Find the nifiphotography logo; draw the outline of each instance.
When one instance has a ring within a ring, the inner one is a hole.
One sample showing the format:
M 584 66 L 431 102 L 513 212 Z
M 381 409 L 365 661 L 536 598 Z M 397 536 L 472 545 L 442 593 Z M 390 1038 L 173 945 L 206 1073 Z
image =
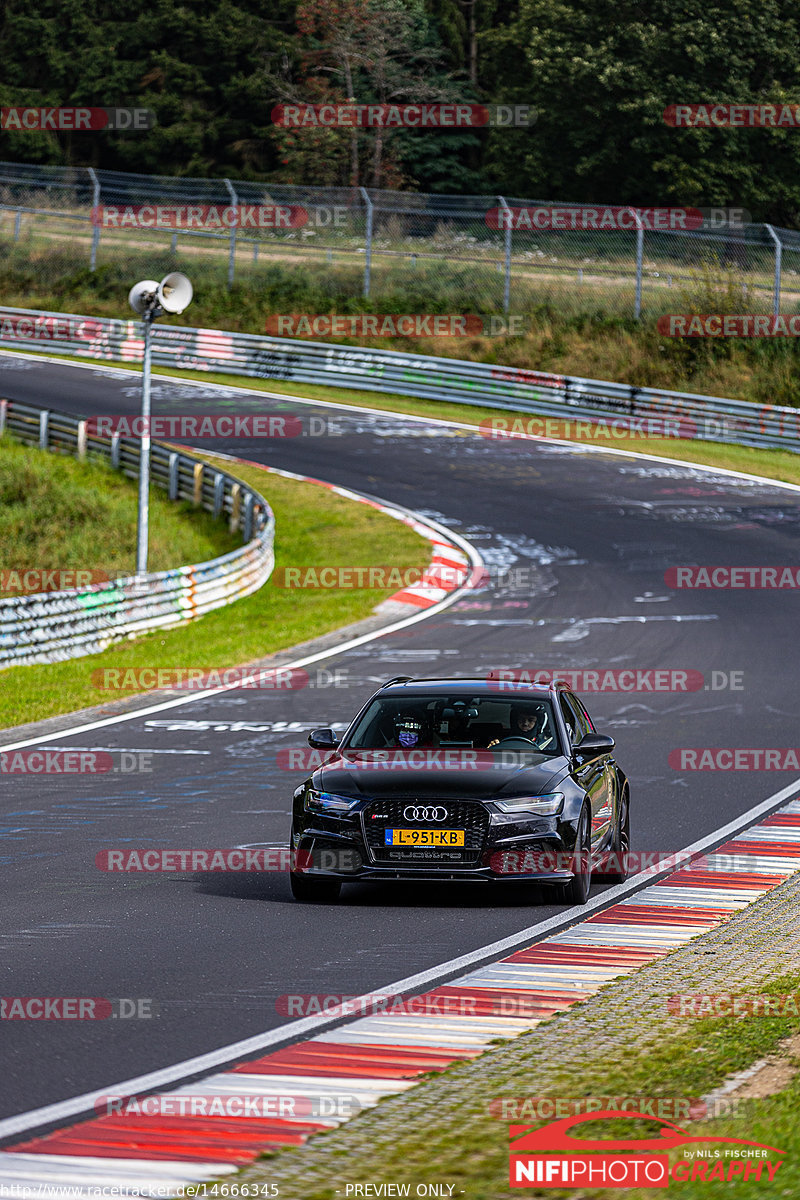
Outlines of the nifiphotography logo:
M 511 1187 L 561 1188 L 568 1187 L 623 1188 L 627 1187 L 666 1188 L 671 1182 L 772 1181 L 782 1164 L 785 1151 L 753 1141 L 715 1136 L 695 1136 L 674 1123 L 642 1113 L 609 1109 L 570 1116 L 543 1126 L 509 1125 L 510 1181 Z M 573 1133 L 573 1128 L 588 1123 L 618 1119 L 629 1122 L 638 1118 L 661 1125 L 659 1132 L 640 1137 L 609 1138 L 592 1136 L 592 1131 Z M 669 1152 L 679 1150 L 684 1155 L 671 1162 Z M 709 1142 L 714 1148 L 698 1148 Z

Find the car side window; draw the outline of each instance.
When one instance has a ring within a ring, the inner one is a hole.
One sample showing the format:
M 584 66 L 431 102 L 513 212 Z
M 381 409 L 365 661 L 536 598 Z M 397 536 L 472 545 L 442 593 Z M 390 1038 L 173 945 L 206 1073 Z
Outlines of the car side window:
M 561 699 L 562 710 L 570 733 L 570 738 L 573 745 L 577 743 L 586 733 L 590 732 L 590 725 L 577 698 L 567 694 L 562 694 Z
M 571 707 L 567 702 L 565 697 L 562 693 L 559 698 L 562 715 L 566 725 L 571 743 L 574 745 L 579 738 L 577 731 L 577 718 Z
M 579 715 L 582 716 L 586 723 L 588 732 L 596 732 L 596 728 L 581 700 L 575 696 L 570 696 L 570 699 Z

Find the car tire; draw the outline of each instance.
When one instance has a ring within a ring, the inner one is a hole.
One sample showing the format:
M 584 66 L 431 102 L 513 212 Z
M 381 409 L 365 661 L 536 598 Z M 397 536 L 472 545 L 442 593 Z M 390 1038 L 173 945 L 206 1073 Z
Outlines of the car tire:
M 290 887 L 294 899 L 303 903 L 331 903 L 336 901 L 339 897 L 342 885 L 339 879 L 300 874 L 290 872 Z
M 619 865 L 619 869 L 604 873 L 604 879 L 613 884 L 617 884 L 625 882 L 629 875 L 628 862 L 630 847 L 630 807 L 629 790 L 627 784 L 623 788 L 621 795 L 620 817 L 611 851 L 613 857 Z
M 590 841 L 590 820 L 588 808 L 584 807 L 581 812 L 576 839 L 574 855 L 577 860 L 576 864 L 577 870 L 569 882 L 561 886 L 561 901 L 574 906 L 581 906 L 585 904 L 588 898 L 591 884 Z

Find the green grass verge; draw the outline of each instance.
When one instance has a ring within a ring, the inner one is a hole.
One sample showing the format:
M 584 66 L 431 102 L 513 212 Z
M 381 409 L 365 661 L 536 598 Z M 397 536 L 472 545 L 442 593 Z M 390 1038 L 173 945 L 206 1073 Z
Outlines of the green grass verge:
M 490 1102 L 500 1097 L 521 1098 L 532 1095 L 532 1081 L 540 1072 L 543 1025 L 538 1026 L 534 1038 L 523 1035 L 501 1054 L 485 1054 L 479 1071 L 457 1064 L 441 1076 L 429 1076 L 408 1095 L 416 1101 L 401 1116 L 384 1114 L 390 1129 L 381 1128 L 382 1105 L 351 1122 L 346 1129 L 316 1138 L 315 1176 L 307 1176 L 302 1189 L 303 1200 L 332 1200 L 345 1195 L 346 1183 L 410 1183 L 413 1197 L 417 1182 L 445 1181 L 471 1200 L 507 1200 L 518 1192 L 508 1181 L 508 1121 L 491 1115 Z M 593 1063 L 591 1043 L 586 1046 L 585 1069 L 551 1073 L 546 1088 L 535 1087 L 535 1096 L 577 1100 L 595 1097 L 701 1098 L 726 1079 L 774 1051 L 779 1042 L 800 1029 L 800 1016 L 751 1016 L 695 1019 L 684 1033 L 625 1050 L 618 1062 L 603 1056 Z M 741 1183 L 736 1195 L 797 1196 L 800 1192 L 800 1132 L 797 1121 L 800 1082 L 794 1080 L 788 1088 L 771 1098 L 746 1102 L 740 1115 L 700 1121 L 674 1120 L 693 1134 L 749 1139 L 787 1152 L 773 1182 Z M 596 1196 L 614 1200 L 646 1200 L 662 1192 L 651 1189 L 542 1189 L 530 1184 L 519 1195 L 565 1200 Z M 614 1137 L 658 1136 L 659 1122 L 609 1120 L 593 1125 L 583 1136 Z M 735 1182 L 670 1182 L 669 1194 L 687 1200 L 730 1195 Z M 244 1173 L 242 1184 L 268 1180 L 275 1157 L 284 1169 L 295 1152 L 303 1162 L 303 1149 L 271 1153 Z M 772 979 L 759 994 L 797 992 L 800 976 L 793 974 Z M 367 1120 L 377 1136 L 374 1140 L 358 1134 L 358 1125 Z M 295 1194 L 281 1171 L 281 1195 L 294 1200 Z M 550 1118 L 519 1121 L 534 1128 L 550 1124 Z M 319 1185 L 316 1173 L 322 1168 L 330 1184 Z M 685 1156 L 680 1150 L 669 1155 L 673 1164 Z
M 2 514 L 2 570 L 106 569 L 111 573 L 134 573 L 136 548 L 136 485 L 102 461 L 79 462 L 70 456 L 43 452 L 6 436 L 0 439 L 0 510 Z M 163 492 L 153 487 L 150 501 L 149 570 L 157 571 L 214 558 L 235 549 L 240 543 L 240 537 L 229 532 L 226 525 L 187 503 L 171 503 Z M 3 591 L 3 580 L 0 576 L 0 595 L 18 595 L 18 590 Z
M 524 334 L 454 338 L 343 339 L 343 344 L 381 346 L 402 351 L 447 356 L 659 388 L 733 397 L 760 403 L 800 405 L 800 377 L 797 370 L 799 348 L 792 339 L 680 339 L 661 336 L 654 321 L 659 312 L 694 313 L 769 311 L 768 289 L 758 299 L 742 290 L 732 273 L 709 261 L 689 270 L 680 287 L 649 294 L 655 308 L 638 322 L 631 315 L 632 289 L 609 277 L 598 289 L 576 288 L 515 268 L 509 314 L 521 318 Z M 177 256 L 168 250 L 168 235 L 150 249 L 132 247 L 106 261 L 102 240 L 99 266 L 93 274 L 85 264 L 85 245 L 77 253 L 69 241 L 54 245 L 1 242 L 0 289 L 4 305 L 120 318 L 129 315 L 125 299 L 131 280 L 183 269 L 193 278 L 196 293 L 191 307 L 175 324 L 263 334 L 268 314 L 422 313 L 427 314 L 500 313 L 502 276 L 490 265 L 454 260 L 381 270 L 373 264 L 372 297 L 361 296 L 363 263 L 323 265 L 304 260 L 292 246 L 271 245 L 259 265 L 238 264 L 235 284 L 229 289 L 223 258 L 213 263 L 199 245 L 185 243 Z M 784 291 L 784 312 L 796 310 L 797 296 Z
M 260 596 L 274 598 L 279 589 L 270 584 L 258 594 L 184 629 L 115 648 L 104 655 L 46 667 L 14 668 L 15 674 L 28 680 L 14 704 L 5 688 L 0 696 L 0 728 L 109 699 L 91 686 L 91 669 L 103 666 L 152 666 L 154 638 L 160 666 L 218 667 L 236 665 L 366 616 L 387 593 L 353 591 L 345 593 L 305 593 L 301 620 L 293 593 L 285 593 L 270 607 L 278 622 L 278 638 L 251 636 L 252 607 Z M 353 506 L 326 490 L 267 475 L 257 467 L 236 466 L 235 473 L 266 493 L 278 515 L 278 565 L 318 565 L 320 538 L 324 533 L 327 563 L 365 566 L 377 560 L 366 529 L 358 530 L 352 553 L 343 508 L 352 509 L 356 525 L 363 521 L 382 539 L 381 560 L 415 567 L 427 563 L 427 550 L 406 527 L 363 506 Z M 249 380 L 218 373 L 196 373 L 163 368 L 157 373 L 170 377 L 214 382 L 231 389 L 231 396 L 216 403 L 215 408 L 239 406 L 236 390 L 261 391 L 291 396 L 299 392 L 305 397 L 345 405 L 453 420 L 476 426 L 505 410 L 425 400 L 399 395 L 266 380 Z M 681 439 L 650 439 L 635 446 L 644 453 L 753 474 L 800 485 L 800 455 L 780 450 L 766 450 Z M 338 511 L 343 524 L 332 530 L 318 526 L 323 514 Z M 284 539 L 294 527 L 304 546 L 284 546 Z M 309 542 L 301 536 L 303 520 L 293 521 L 293 513 L 307 517 L 306 530 L 315 530 Z M 281 513 L 283 488 L 298 499 L 299 509 L 289 498 Z M 200 630 L 212 637 L 207 654 Z M 63 686 L 68 691 L 63 703 L 55 688 Z M 57 672 L 57 686 L 55 676 L 36 678 L 38 672 Z M 623 443 L 620 449 L 634 449 L 634 443 Z
M 176 629 L 158 632 L 119 644 L 99 654 L 52 664 L 14 667 L 2 672 L 0 694 L 0 729 L 117 699 L 120 694 L 97 688 L 92 674 L 105 669 L 173 668 L 184 667 L 208 670 L 243 664 L 368 616 L 376 605 L 397 589 L 304 590 L 299 600 L 297 591 L 279 587 L 271 580 L 256 593 Z M 316 485 L 282 478 L 256 466 L 235 463 L 226 468 L 266 496 L 276 515 L 276 567 L 329 565 L 366 566 L 380 562 L 405 567 L 423 568 L 430 560 L 430 544 L 404 524 L 366 505 L 355 503 Z M 136 486 L 123 480 L 130 492 L 130 517 L 135 531 Z M 216 549 L 202 557 L 209 558 L 220 552 Z M 178 561 L 199 561 L 197 555 Z

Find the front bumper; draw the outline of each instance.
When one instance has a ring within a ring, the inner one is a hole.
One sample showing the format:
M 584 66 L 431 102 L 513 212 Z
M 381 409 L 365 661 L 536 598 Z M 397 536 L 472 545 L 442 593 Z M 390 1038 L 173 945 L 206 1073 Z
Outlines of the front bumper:
M 357 880 L 406 880 L 502 882 L 527 881 L 548 884 L 568 882 L 573 876 L 572 861 L 577 826 L 563 817 L 502 816 L 480 803 L 444 801 L 450 811 L 449 824 L 465 829 L 465 847 L 458 851 L 445 848 L 387 848 L 383 843 L 383 832 L 394 821 L 392 806 L 412 803 L 402 799 L 398 801 L 368 802 L 352 813 L 338 817 L 303 811 L 296 815 L 292 841 L 298 862 L 298 873 Z

